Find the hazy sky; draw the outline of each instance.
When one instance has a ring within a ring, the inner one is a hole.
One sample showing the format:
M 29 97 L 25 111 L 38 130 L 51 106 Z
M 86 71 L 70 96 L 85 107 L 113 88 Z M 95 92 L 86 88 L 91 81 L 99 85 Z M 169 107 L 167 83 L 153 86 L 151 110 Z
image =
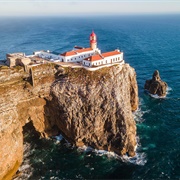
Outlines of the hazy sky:
M 117 14 L 140 14 L 144 13 L 149 14 L 149 13 L 153 14 L 166 13 L 180 13 L 180 0 L 90 0 L 61 0 L 0 0 L 0 16 L 44 16 L 75 15 L 94 15 L 98 14 L 101 15 L 106 14 L 110 15 Z

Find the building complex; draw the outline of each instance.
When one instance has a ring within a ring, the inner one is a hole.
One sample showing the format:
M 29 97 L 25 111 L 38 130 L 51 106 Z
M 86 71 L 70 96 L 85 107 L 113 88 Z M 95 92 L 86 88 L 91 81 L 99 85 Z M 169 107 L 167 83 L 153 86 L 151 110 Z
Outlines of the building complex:
M 32 57 L 40 58 L 42 61 L 42 59 L 53 62 L 61 62 L 68 63 L 68 62 L 81 64 L 83 66 L 90 67 L 94 67 L 107 65 L 117 63 L 123 64 L 124 63 L 123 56 L 123 52 L 122 52 L 118 49 L 109 52 L 101 53 L 101 51 L 97 46 L 97 37 L 96 35 L 93 31 L 90 35 L 89 43 L 90 41 L 90 47 L 86 48 L 77 46 L 75 46 L 73 50 L 62 53 L 61 54 L 48 51 L 37 51 L 32 54 L 34 55 L 29 56 L 25 56 L 25 54 L 21 53 L 7 54 L 7 64 L 10 66 L 18 65 L 22 65 L 22 64 L 26 65 L 31 62 Z

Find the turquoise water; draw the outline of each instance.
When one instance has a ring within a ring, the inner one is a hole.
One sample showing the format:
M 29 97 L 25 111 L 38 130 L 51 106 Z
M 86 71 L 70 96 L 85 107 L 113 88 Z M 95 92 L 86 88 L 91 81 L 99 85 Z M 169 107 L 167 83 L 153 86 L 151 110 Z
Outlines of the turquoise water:
M 31 179 L 75 179 L 73 178 L 91 179 L 180 179 L 180 116 L 180 15 L 172 15 L 152 16 L 130 16 L 85 18 L 32 18 L 0 18 L 0 59 L 4 59 L 7 52 L 15 52 L 22 51 L 29 55 L 36 50 L 47 49 L 60 52 L 72 49 L 73 45 L 86 46 L 90 45 L 88 39 L 92 29 L 94 30 L 98 37 L 98 46 L 103 51 L 109 51 L 118 48 L 124 52 L 124 60 L 136 69 L 140 102 L 139 110 L 135 113 L 135 118 L 137 122 L 137 132 L 139 144 L 137 151 L 137 157 L 130 159 L 126 157 L 120 159 L 108 154 L 98 154 L 98 152 L 85 152 L 72 147 L 68 147 L 64 144 L 57 144 L 53 141 L 49 140 L 38 140 L 34 143 L 28 139 L 27 141 L 31 142 L 31 155 L 29 155 L 30 163 L 33 169 L 33 173 Z M 144 92 L 143 87 L 146 79 L 151 78 L 152 74 L 158 68 L 162 79 L 168 83 L 169 87 L 167 98 L 162 99 L 154 99 Z

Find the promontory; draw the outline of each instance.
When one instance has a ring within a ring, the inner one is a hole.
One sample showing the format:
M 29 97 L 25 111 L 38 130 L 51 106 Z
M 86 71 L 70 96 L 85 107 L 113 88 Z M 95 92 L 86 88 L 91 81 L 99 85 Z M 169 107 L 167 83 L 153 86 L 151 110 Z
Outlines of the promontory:
M 78 147 L 86 145 L 97 149 L 101 149 L 114 152 L 120 155 L 128 154 L 130 156 L 135 156 L 136 138 L 136 124 L 133 118 L 132 112 L 138 108 L 138 90 L 135 70 L 128 64 L 115 64 L 109 67 L 104 67 L 94 71 L 90 71 L 83 68 L 63 67 L 53 63 L 37 65 L 25 70 L 22 66 L 16 66 L 12 68 L 4 66 L 0 67 L 0 147 L 0 179 L 10 179 L 17 171 L 23 160 L 23 136 L 22 127 L 31 122 L 36 130 L 42 138 L 50 137 L 60 133 L 71 143 Z

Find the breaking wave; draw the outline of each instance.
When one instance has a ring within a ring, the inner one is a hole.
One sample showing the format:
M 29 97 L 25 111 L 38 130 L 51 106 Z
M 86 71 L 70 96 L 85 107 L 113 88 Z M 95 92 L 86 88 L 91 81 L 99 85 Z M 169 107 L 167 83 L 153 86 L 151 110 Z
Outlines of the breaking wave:
M 172 90 L 173 92 L 173 89 L 172 88 L 168 86 L 167 89 L 166 93 L 167 91 L 167 95 L 171 93 Z
M 79 147 L 78 150 L 80 152 L 89 152 L 94 153 L 98 156 L 107 156 L 109 158 L 113 158 L 119 160 L 120 160 L 125 163 L 131 163 L 136 165 L 140 165 L 142 166 L 146 164 L 147 160 L 146 155 L 145 153 L 137 152 L 136 151 L 136 155 L 134 157 L 130 157 L 127 155 L 120 156 L 113 152 L 110 152 L 105 150 L 101 150 L 93 149 L 92 147 L 82 146 L 84 147 Z
M 121 159 L 123 162 L 127 163 L 131 163 L 137 165 L 144 166 L 147 162 L 147 160 L 146 153 L 142 152 L 144 153 L 135 153 L 137 154 L 133 157 L 129 157 L 126 155 L 122 156 Z
M 147 108 L 142 98 L 140 98 L 139 101 L 139 108 L 134 112 L 133 113 L 134 120 L 138 123 L 141 123 L 145 121 L 145 118 L 144 120 L 143 115 L 150 112 L 150 110 L 147 110 Z
M 160 99 L 167 98 L 167 95 L 170 94 L 171 90 L 172 92 L 172 88 L 168 86 L 166 92 L 166 96 L 159 96 L 156 94 L 152 94 L 148 92 L 147 93 L 152 97 L 156 99 Z
M 141 108 L 137 108 L 139 109 L 134 112 L 133 113 L 134 119 L 137 123 L 141 123 L 145 121 L 145 118 L 144 120 L 143 115 L 150 112 L 150 110 L 144 110 L 144 112 Z

